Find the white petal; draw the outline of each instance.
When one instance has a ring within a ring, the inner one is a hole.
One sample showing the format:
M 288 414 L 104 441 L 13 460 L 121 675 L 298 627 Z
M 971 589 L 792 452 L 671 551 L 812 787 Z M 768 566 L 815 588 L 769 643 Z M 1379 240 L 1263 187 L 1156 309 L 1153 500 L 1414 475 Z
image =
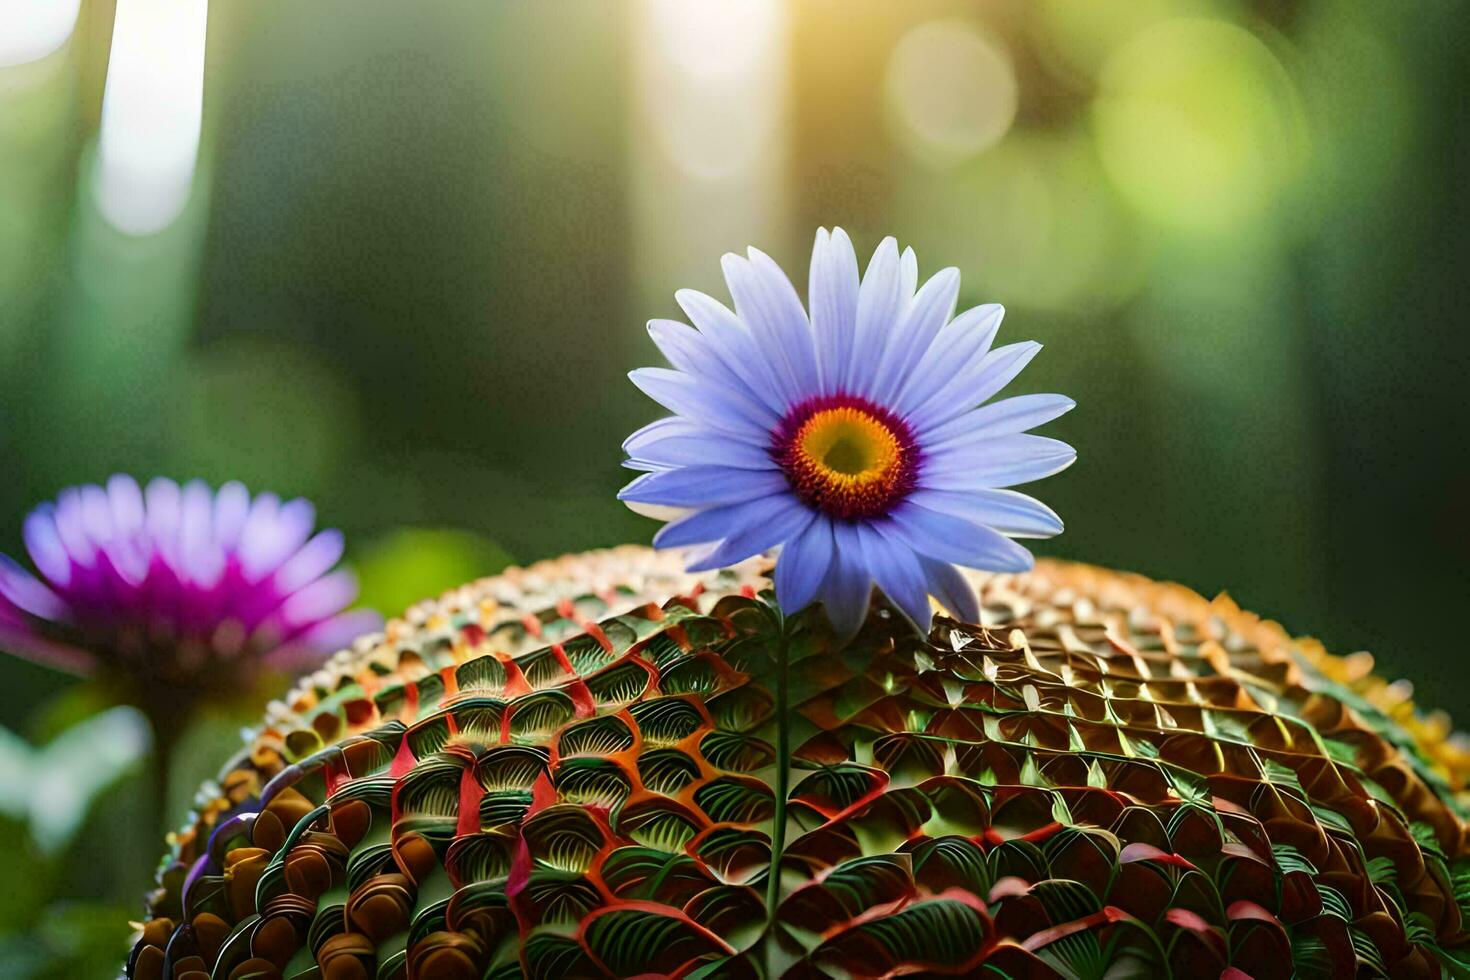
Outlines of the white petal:
M 781 498 L 788 498 L 789 494 L 781 494 L 713 507 L 685 514 L 680 520 L 667 525 L 654 536 L 654 546 L 661 549 L 685 547 L 718 542 L 743 529 L 749 524 L 764 519 L 781 506 Z
M 792 290 L 791 296 L 800 319 L 795 321 L 776 281 L 783 283 L 787 292 L 791 290 L 789 282 L 777 269 L 774 282 L 765 271 L 758 271 L 750 260 L 731 253 L 722 257 L 722 268 L 735 305 L 736 314 L 749 328 L 757 343 L 760 358 L 771 366 L 777 388 L 786 407 L 800 401 L 804 394 L 815 390 L 814 354 L 807 354 L 812 376 L 810 383 L 803 387 L 800 348 L 803 342 L 810 344 L 807 320 L 805 313 Z
M 716 466 L 691 466 L 673 470 L 667 470 L 643 474 L 624 487 L 618 496 L 620 500 L 683 507 L 703 508 L 744 501 L 786 491 L 790 486 L 779 471 L 755 471 Z
M 750 436 L 771 431 L 778 418 L 762 406 L 737 392 L 711 381 L 668 369 L 641 368 L 630 372 L 629 377 L 638 388 L 669 410 L 697 421 L 715 430 Z
M 1042 345 L 1032 342 L 1021 342 L 993 350 L 942 385 L 926 400 L 906 416 L 912 425 L 921 432 L 925 432 L 971 410 L 997 393 L 1013 380 L 1040 350 Z
M 806 607 L 813 601 L 831 565 L 835 545 L 831 521 L 819 515 L 800 535 L 796 536 L 781 549 L 774 572 L 774 583 L 779 604 L 789 615 Z
M 907 306 L 901 321 L 889 338 L 872 390 L 872 397 L 881 404 L 891 404 L 953 313 L 960 286 L 959 270 L 948 268 L 931 278 Z
M 860 528 L 860 537 L 864 545 L 868 568 L 879 588 L 921 632 L 927 634 L 932 620 L 932 611 L 928 598 L 927 583 L 913 550 L 896 531 L 891 521 L 877 521 Z
M 623 502 L 628 509 L 634 513 L 655 520 L 670 522 L 678 520 L 694 512 L 691 508 L 673 507 L 665 505 L 643 503 L 638 501 L 624 500 Z
M 900 290 L 902 300 L 906 302 L 915 295 L 918 279 L 918 269 L 916 255 L 912 247 L 906 247 L 902 254 L 900 262 Z
M 775 415 L 783 415 L 789 405 L 774 369 L 747 326 L 731 311 L 714 298 L 695 290 L 683 289 L 675 293 L 676 301 L 712 347 L 718 351 L 722 362 L 739 372 L 761 403 Z
M 863 550 L 854 525 L 848 522 L 833 522 L 834 547 L 831 565 L 820 591 L 820 597 L 828 617 L 840 637 L 851 637 L 860 629 L 866 617 L 872 594 L 872 577 L 867 568 Z
M 740 394 L 752 402 L 760 403 L 759 395 L 749 382 L 749 372 L 737 364 L 732 365 L 725 354 L 704 334 L 676 320 L 655 319 L 648 322 L 648 331 L 655 344 L 675 368 L 694 377 L 706 379 Z
M 921 489 L 910 494 L 909 500 L 931 510 L 954 515 L 991 528 L 1010 537 L 1045 538 L 1062 533 L 1064 523 L 1057 514 L 1043 503 L 1023 493 L 1006 489 L 978 489 L 962 491 L 945 491 Z
M 961 452 L 949 451 L 935 453 L 925 459 L 919 478 L 920 487 L 937 490 L 968 490 L 1005 487 L 1041 479 L 1066 469 L 1076 459 L 1076 452 L 1070 445 L 1055 439 L 1027 434 L 997 437 L 985 443 L 982 450 Z
M 6 602 L 17 608 L 34 616 L 52 620 L 65 620 L 70 616 L 65 602 L 43 583 L 27 572 L 18 564 L 4 554 L 0 554 L 0 610 Z
M 687 566 L 690 572 L 706 571 L 731 565 L 785 543 L 803 532 L 816 518 L 815 512 L 789 494 L 778 494 L 750 504 L 744 525 L 726 536 L 718 547 L 706 557 Z
M 918 365 L 903 381 L 892 403 L 899 414 L 909 418 L 914 411 L 959 374 L 969 371 L 985 357 L 1003 318 L 1004 308 L 992 304 L 973 308 L 957 316 L 941 330 L 921 359 Z
M 981 617 L 979 603 L 974 588 L 953 565 L 921 556 L 919 560 L 925 575 L 929 591 L 946 609 L 952 617 L 966 623 L 978 624 Z
M 995 531 L 959 517 L 926 508 L 914 503 L 911 498 L 895 509 L 890 520 L 894 535 L 915 552 L 940 561 L 994 571 L 1023 571 L 1032 567 L 1033 559 L 1027 550 Z
M 646 441 L 628 463 L 640 464 L 637 468 L 672 468 L 697 465 L 719 465 L 741 469 L 764 470 L 777 468 L 768 450 L 745 441 L 709 432 L 694 435 L 677 434 Z
M 44 503 L 31 512 L 23 522 L 23 539 L 32 561 L 45 578 L 54 586 L 64 589 L 70 584 L 72 563 L 65 546 L 60 537 L 54 517 L 54 506 Z
M 844 389 L 851 394 L 869 396 L 888 332 L 894 327 L 903 304 L 900 260 L 896 240 L 890 237 L 881 242 L 869 263 L 860 285 L 854 343 L 844 374 Z
M 1012 397 L 981 406 L 925 433 L 925 446 L 931 451 L 979 442 L 996 437 L 1020 433 L 1053 420 L 1075 407 L 1075 403 L 1071 398 L 1057 394 L 1032 394 Z
M 791 281 L 775 261 L 756 248 L 748 248 L 750 265 L 762 287 L 757 308 L 771 323 L 777 341 L 784 350 L 798 386 L 799 397 L 809 397 L 818 390 L 818 374 L 813 334 L 807 313 Z
M 250 498 L 248 489 L 240 481 L 229 481 L 221 486 L 215 495 L 213 527 L 216 539 L 222 548 L 232 551 L 238 546 L 239 538 L 249 514 Z
M 692 420 L 679 416 L 668 416 L 652 422 L 637 430 L 623 441 L 622 447 L 625 453 L 636 456 L 641 448 L 648 444 L 672 435 L 697 435 L 714 431 L 701 426 Z
M 808 300 L 823 393 L 831 394 L 839 388 L 854 340 L 859 286 L 859 273 L 855 254 L 850 240 L 842 228 L 834 228 L 830 237 L 824 229 L 818 232 L 810 268 Z

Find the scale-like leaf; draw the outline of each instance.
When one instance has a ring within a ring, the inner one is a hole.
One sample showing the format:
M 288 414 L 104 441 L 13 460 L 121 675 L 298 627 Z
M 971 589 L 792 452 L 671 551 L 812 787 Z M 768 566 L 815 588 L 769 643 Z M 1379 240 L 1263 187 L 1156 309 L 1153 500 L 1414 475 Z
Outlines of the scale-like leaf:
M 531 977 L 685 974 L 712 978 L 916 975 L 1101 977 L 1206 976 L 1469 976 L 1470 863 L 1461 856 L 1468 763 L 1403 708 L 1377 707 L 1372 679 L 1227 603 L 1099 569 L 1044 562 L 1032 573 L 978 579 L 987 626 L 938 619 L 924 639 L 882 602 L 853 638 L 833 635 L 819 609 L 792 619 L 784 647 L 759 563 L 687 577 L 675 557 L 634 550 L 591 556 L 475 584 L 391 627 L 391 639 L 336 658 L 279 702 L 251 743 L 201 795 L 198 811 L 174 841 L 129 968 L 135 980 L 164 980 L 165 959 L 223 979 L 233 975 Z M 777 663 L 788 658 L 790 759 L 778 766 Z M 770 870 L 777 836 L 782 837 L 779 876 Z

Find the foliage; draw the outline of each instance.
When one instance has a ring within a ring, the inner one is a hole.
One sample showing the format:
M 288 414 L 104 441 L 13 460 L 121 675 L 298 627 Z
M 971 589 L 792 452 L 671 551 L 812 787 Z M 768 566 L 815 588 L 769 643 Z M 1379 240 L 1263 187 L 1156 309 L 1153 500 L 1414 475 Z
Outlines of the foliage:
M 1090 977 L 1247 974 L 1430 976 L 1455 967 L 1466 948 L 1464 760 L 1376 712 L 1354 713 L 1322 689 L 1336 661 L 1230 605 L 1138 578 L 1062 563 L 978 581 L 990 628 L 939 618 L 927 639 L 913 633 L 890 605 L 878 606 L 849 643 L 815 611 L 778 626 L 754 565 L 694 576 L 678 573 L 678 558 L 630 548 L 519 569 L 452 593 L 297 687 L 222 775 L 164 865 L 132 976 L 152 980 L 194 955 L 217 972 L 305 978 L 345 957 L 369 975 L 502 976 L 897 976 L 902 974 Z M 783 650 L 791 698 L 789 768 L 776 752 Z

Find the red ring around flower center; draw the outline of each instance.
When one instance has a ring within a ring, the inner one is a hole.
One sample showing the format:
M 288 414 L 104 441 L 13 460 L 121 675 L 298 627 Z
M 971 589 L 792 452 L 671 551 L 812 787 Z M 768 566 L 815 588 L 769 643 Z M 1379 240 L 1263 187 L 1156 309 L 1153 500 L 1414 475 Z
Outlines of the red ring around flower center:
M 839 394 L 808 399 L 791 410 L 773 432 L 772 454 L 800 499 L 832 516 L 844 519 L 871 518 L 887 513 L 914 488 L 920 454 L 908 425 L 889 411 L 858 396 Z

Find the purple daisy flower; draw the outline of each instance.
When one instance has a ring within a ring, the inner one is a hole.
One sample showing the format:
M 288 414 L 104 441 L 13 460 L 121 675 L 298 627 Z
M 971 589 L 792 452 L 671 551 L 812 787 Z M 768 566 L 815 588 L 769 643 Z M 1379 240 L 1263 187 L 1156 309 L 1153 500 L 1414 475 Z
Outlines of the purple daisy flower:
M 284 502 L 269 492 L 252 497 L 241 483 L 229 482 L 215 492 L 199 480 L 180 486 L 169 479 L 155 479 L 144 489 L 130 476 L 116 475 L 103 487 L 88 485 L 64 490 L 55 502 L 39 505 L 24 522 L 24 541 L 39 578 L 0 554 L 0 648 L 79 673 L 112 673 L 160 698 L 228 689 L 260 664 L 291 670 L 381 624 L 377 614 L 363 610 L 342 612 L 356 598 L 356 581 L 348 570 L 333 570 L 343 552 L 343 537 L 336 529 L 313 533 L 315 508 L 303 498 Z
M 996 305 L 979 306 L 952 318 L 961 281 L 957 269 L 944 269 L 919 287 L 915 254 L 889 237 L 880 244 L 861 278 L 852 244 L 842 229 L 818 230 L 810 270 L 808 315 L 790 281 L 773 260 L 752 247 L 748 260 L 728 253 L 722 263 L 735 311 L 699 292 L 682 289 L 675 298 L 697 329 L 676 321 L 651 320 L 649 333 L 675 369 L 642 368 L 629 375 L 640 389 L 675 414 L 639 430 L 624 443 L 629 468 L 646 471 L 619 493 L 629 507 L 669 521 L 654 539 L 656 547 L 704 546 L 691 571 L 722 566 L 779 547 L 774 577 L 778 603 L 792 612 L 820 599 L 837 629 L 852 633 L 864 619 L 875 583 L 920 629 L 931 624 L 930 594 L 961 619 L 979 621 L 975 591 L 955 566 L 1009 572 L 1029 570 L 1033 556 L 1011 538 L 1055 536 L 1063 523 L 1044 503 L 1007 488 L 1058 473 L 1076 459 L 1069 444 L 1026 432 L 1072 409 L 1074 401 L 1057 394 L 1024 395 L 984 404 L 1019 374 L 1041 346 L 1029 341 L 991 349 L 1004 310 Z

